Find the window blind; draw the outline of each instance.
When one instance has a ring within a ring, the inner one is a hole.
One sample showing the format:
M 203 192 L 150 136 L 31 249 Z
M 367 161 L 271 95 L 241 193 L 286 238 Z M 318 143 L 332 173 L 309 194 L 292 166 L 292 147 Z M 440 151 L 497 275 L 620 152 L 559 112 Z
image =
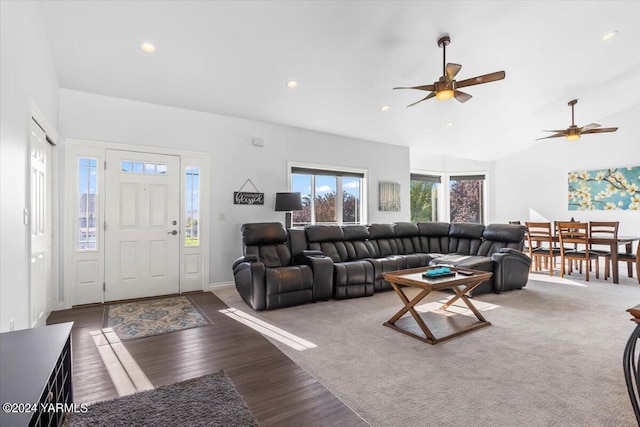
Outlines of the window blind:
M 411 181 L 420 181 L 424 182 L 441 183 L 441 176 L 435 175 L 412 174 L 411 174 L 410 177 Z

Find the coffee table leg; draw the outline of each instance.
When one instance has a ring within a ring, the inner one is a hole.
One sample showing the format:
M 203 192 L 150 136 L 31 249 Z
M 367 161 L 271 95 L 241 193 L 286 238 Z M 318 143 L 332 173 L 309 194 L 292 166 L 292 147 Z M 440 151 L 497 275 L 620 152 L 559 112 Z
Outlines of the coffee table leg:
M 478 319 L 482 321 L 487 321 L 483 316 L 476 308 L 466 296 L 466 294 L 481 283 L 483 281 L 479 281 L 468 284 L 464 289 L 460 290 L 458 286 L 453 286 L 452 288 L 457 295 L 454 296 L 444 304 L 442 305 L 441 310 L 445 310 L 450 307 L 453 303 L 459 299 L 461 299 L 474 314 Z
M 403 302 L 406 305 L 390 319 L 383 325 L 391 327 L 399 331 L 415 337 L 421 338 L 396 326 L 395 327 L 395 322 L 403 316 L 408 311 L 412 316 L 420 328 L 427 338 L 427 342 L 435 343 L 437 340 L 424 321 L 419 314 L 415 311 L 414 306 L 429 294 L 431 290 L 424 290 L 411 300 L 409 299 L 399 286 L 392 282 L 390 282 L 394 290 Z

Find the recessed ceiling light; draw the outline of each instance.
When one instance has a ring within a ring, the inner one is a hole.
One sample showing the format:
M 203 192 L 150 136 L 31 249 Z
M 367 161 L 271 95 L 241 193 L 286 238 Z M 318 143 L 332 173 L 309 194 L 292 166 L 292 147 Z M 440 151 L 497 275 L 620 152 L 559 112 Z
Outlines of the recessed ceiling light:
M 603 36 L 602 39 L 604 41 L 608 41 L 612 39 L 616 36 L 618 32 L 616 31 L 611 31 Z
M 450 121 L 445 124 L 447 127 L 450 127 L 454 125 L 454 122 L 452 121 Z
M 496 133 L 495 137 L 498 138 L 502 137 L 502 134 L 500 133 Z
M 297 88 L 298 84 L 297 81 L 291 80 L 286 83 L 286 86 L 291 89 L 293 89 Z
M 152 53 L 155 52 L 155 47 L 151 43 L 145 42 L 141 44 L 141 48 L 144 52 L 148 53 Z
M 381 106 L 380 110 L 384 112 L 388 111 L 391 107 L 388 105 L 384 105 L 382 106 Z

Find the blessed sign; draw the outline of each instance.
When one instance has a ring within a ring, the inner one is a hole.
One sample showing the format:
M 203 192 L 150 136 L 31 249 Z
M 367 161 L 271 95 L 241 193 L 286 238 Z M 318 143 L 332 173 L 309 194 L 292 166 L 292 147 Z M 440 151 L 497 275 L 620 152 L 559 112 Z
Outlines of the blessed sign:
M 264 205 L 264 193 L 248 192 L 234 192 L 234 204 L 239 205 Z

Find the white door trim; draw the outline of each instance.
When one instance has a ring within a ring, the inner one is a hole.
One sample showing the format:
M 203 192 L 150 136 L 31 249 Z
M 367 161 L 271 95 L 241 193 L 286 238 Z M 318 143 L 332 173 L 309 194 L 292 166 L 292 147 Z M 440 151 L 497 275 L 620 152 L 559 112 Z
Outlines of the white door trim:
M 32 98 L 28 98 L 28 127 L 34 121 L 44 130 L 47 140 L 51 144 L 52 152 L 51 160 L 52 196 L 52 251 L 51 271 L 52 281 L 50 290 L 52 295 L 51 305 L 46 307 L 46 315 L 55 310 L 59 310 L 65 308 L 64 299 L 67 294 L 61 294 L 60 283 L 60 260 L 61 246 L 59 221 L 60 221 L 59 208 L 60 187 L 59 172 L 59 158 L 58 145 L 61 138 L 55 127 L 51 123 Z M 29 160 L 25 171 L 26 175 L 25 204 L 25 226 L 30 225 L 31 209 L 30 205 L 32 196 L 31 191 L 31 143 L 28 142 L 28 156 Z M 32 248 L 30 227 L 26 227 L 27 252 L 26 257 L 30 264 Z M 27 309 L 27 319 L 29 319 L 31 311 L 30 294 Z M 31 283 L 31 270 L 29 267 L 27 275 L 27 283 Z
M 99 169 L 98 197 L 99 203 L 99 223 L 103 224 L 105 216 L 105 172 L 103 166 L 107 149 L 126 151 L 172 155 L 180 157 L 183 171 L 186 165 L 199 167 L 201 171 L 200 204 L 200 218 L 199 231 L 201 242 L 198 255 L 199 261 L 200 279 L 196 281 L 191 280 L 188 287 L 183 286 L 184 276 L 179 279 L 181 292 L 196 290 L 206 290 L 209 280 L 209 191 L 209 154 L 207 153 L 167 148 L 68 138 L 65 142 L 66 152 L 66 181 L 65 192 L 66 196 L 65 211 L 65 239 L 64 250 L 65 258 L 64 273 L 65 295 L 65 309 L 75 305 L 93 302 L 104 302 L 104 291 L 99 301 L 79 301 L 75 295 L 79 285 L 79 278 L 78 261 L 85 257 L 84 262 L 90 257 L 90 263 L 95 263 L 95 267 L 90 268 L 95 286 L 101 287 L 104 282 L 104 238 L 99 236 L 97 250 L 91 253 L 76 251 L 75 225 L 77 221 L 76 203 L 74 194 L 77 193 L 77 178 L 76 163 L 79 156 L 98 159 Z M 185 253 L 189 254 L 192 267 L 193 254 L 194 248 L 185 248 L 181 239 L 180 250 L 180 272 L 184 269 Z M 181 230 L 183 229 L 184 205 L 184 195 L 180 194 L 180 214 Z M 182 182 L 184 178 L 181 173 L 181 193 L 183 188 Z

